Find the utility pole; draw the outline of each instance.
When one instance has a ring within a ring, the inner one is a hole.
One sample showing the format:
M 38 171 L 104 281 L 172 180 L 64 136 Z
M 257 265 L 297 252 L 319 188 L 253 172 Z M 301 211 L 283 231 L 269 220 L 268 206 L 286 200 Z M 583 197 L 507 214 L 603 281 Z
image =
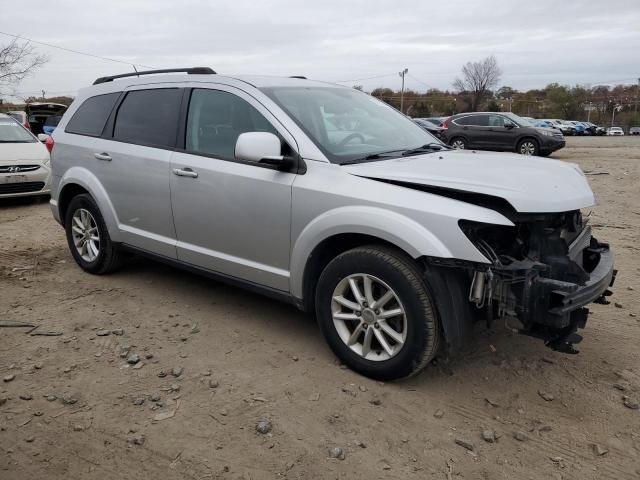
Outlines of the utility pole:
M 588 107 L 588 117 L 587 122 L 590 122 L 590 117 L 592 102 L 589 102 Z
M 614 120 L 616 111 L 618 109 L 618 105 L 616 105 L 615 103 L 613 104 L 612 113 L 611 125 L 613 128 L 614 124 Z
M 638 106 L 640 94 L 640 78 L 638 78 L 638 83 L 636 93 L 635 108 L 635 112 L 637 115 L 638 111 Z
M 405 76 L 408 72 L 408 68 L 404 68 L 400 73 L 399 71 L 399 75 L 402 79 L 401 96 L 400 112 L 403 113 L 403 100 L 404 92 L 405 80 Z
M 45 90 L 40 91 L 42 92 L 42 100 L 45 100 Z

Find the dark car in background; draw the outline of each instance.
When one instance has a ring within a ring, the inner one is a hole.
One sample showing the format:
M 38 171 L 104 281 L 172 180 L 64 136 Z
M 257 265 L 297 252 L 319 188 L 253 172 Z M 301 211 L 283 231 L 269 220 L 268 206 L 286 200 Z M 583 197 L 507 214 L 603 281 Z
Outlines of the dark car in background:
M 25 105 L 25 111 L 31 131 L 37 136 L 39 134 L 44 133 L 43 128 L 48 118 L 52 116 L 62 116 L 68 107 L 65 104 L 32 102 Z
M 440 139 L 442 134 L 445 129 L 440 126 L 436 126 L 435 124 L 430 121 L 426 119 L 418 118 L 412 118 L 413 122 L 415 123 L 423 129 Z
M 43 125 L 43 133 L 47 135 L 51 135 L 59 123 L 62 118 L 62 115 L 52 115 L 48 117 L 47 118 Z
M 629 130 L 629 135 L 640 135 L 640 127 L 636 127 L 638 126 L 634 127 L 631 127 Z
M 541 128 L 535 127 L 528 121 L 512 113 L 475 112 L 457 114 L 446 120 L 443 124 L 444 131 L 441 136 L 445 142 L 457 149 L 472 149 L 502 151 L 513 151 L 526 155 L 547 156 L 565 146 L 565 139 L 560 131 L 550 128 Z
M 444 121 L 450 117 L 444 116 L 442 117 L 435 117 L 417 118 L 420 120 L 426 121 L 431 123 L 439 127 L 441 127 Z

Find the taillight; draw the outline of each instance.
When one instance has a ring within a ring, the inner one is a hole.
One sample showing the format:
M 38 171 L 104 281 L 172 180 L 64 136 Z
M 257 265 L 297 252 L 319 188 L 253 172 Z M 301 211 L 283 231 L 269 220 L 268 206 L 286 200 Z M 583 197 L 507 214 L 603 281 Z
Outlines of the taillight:
M 50 154 L 51 154 L 55 144 L 55 143 L 54 139 L 50 136 L 48 136 L 45 142 L 45 145 Z
M 442 124 L 441 127 L 444 129 L 448 129 L 448 123 L 450 119 L 451 118 L 447 118 Z
M 30 124 L 27 122 L 26 121 L 23 125 L 24 128 L 30 131 L 31 131 Z

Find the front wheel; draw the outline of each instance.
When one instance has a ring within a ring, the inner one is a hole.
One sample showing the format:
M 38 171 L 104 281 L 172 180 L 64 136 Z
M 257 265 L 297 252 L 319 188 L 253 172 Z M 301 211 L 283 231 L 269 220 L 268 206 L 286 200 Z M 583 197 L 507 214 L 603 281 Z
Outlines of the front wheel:
M 523 155 L 539 155 L 539 147 L 537 142 L 533 139 L 525 138 L 518 143 L 517 152 Z
M 87 194 L 81 194 L 73 198 L 68 207 L 65 218 L 65 227 L 68 244 L 73 257 L 78 265 L 88 273 L 97 274 L 104 274 L 113 271 L 121 265 L 121 252 L 111 239 L 103 218 L 97 205 L 91 196 Z
M 321 330 L 334 353 L 350 368 L 368 377 L 380 380 L 392 380 L 411 376 L 423 369 L 436 355 L 440 339 L 440 328 L 429 287 L 414 261 L 398 250 L 381 246 L 368 246 L 352 249 L 340 255 L 330 262 L 321 275 L 316 289 L 316 313 Z

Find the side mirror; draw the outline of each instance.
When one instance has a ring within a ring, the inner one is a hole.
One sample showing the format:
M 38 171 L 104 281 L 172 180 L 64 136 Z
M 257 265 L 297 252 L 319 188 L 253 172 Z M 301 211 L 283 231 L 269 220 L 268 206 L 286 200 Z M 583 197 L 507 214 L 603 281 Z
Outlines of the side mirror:
M 514 124 L 510 122 L 506 122 L 504 125 L 505 128 L 508 129 L 512 129 L 516 126 Z
M 274 134 L 267 132 L 246 132 L 240 134 L 236 142 L 235 151 L 235 158 L 239 160 L 266 164 L 276 166 L 280 169 L 287 169 L 292 166 L 293 162 L 291 157 L 282 156 L 282 146 L 279 138 Z
M 42 133 L 41 133 L 37 135 L 38 140 L 41 142 L 45 143 L 50 137 L 49 135 Z

